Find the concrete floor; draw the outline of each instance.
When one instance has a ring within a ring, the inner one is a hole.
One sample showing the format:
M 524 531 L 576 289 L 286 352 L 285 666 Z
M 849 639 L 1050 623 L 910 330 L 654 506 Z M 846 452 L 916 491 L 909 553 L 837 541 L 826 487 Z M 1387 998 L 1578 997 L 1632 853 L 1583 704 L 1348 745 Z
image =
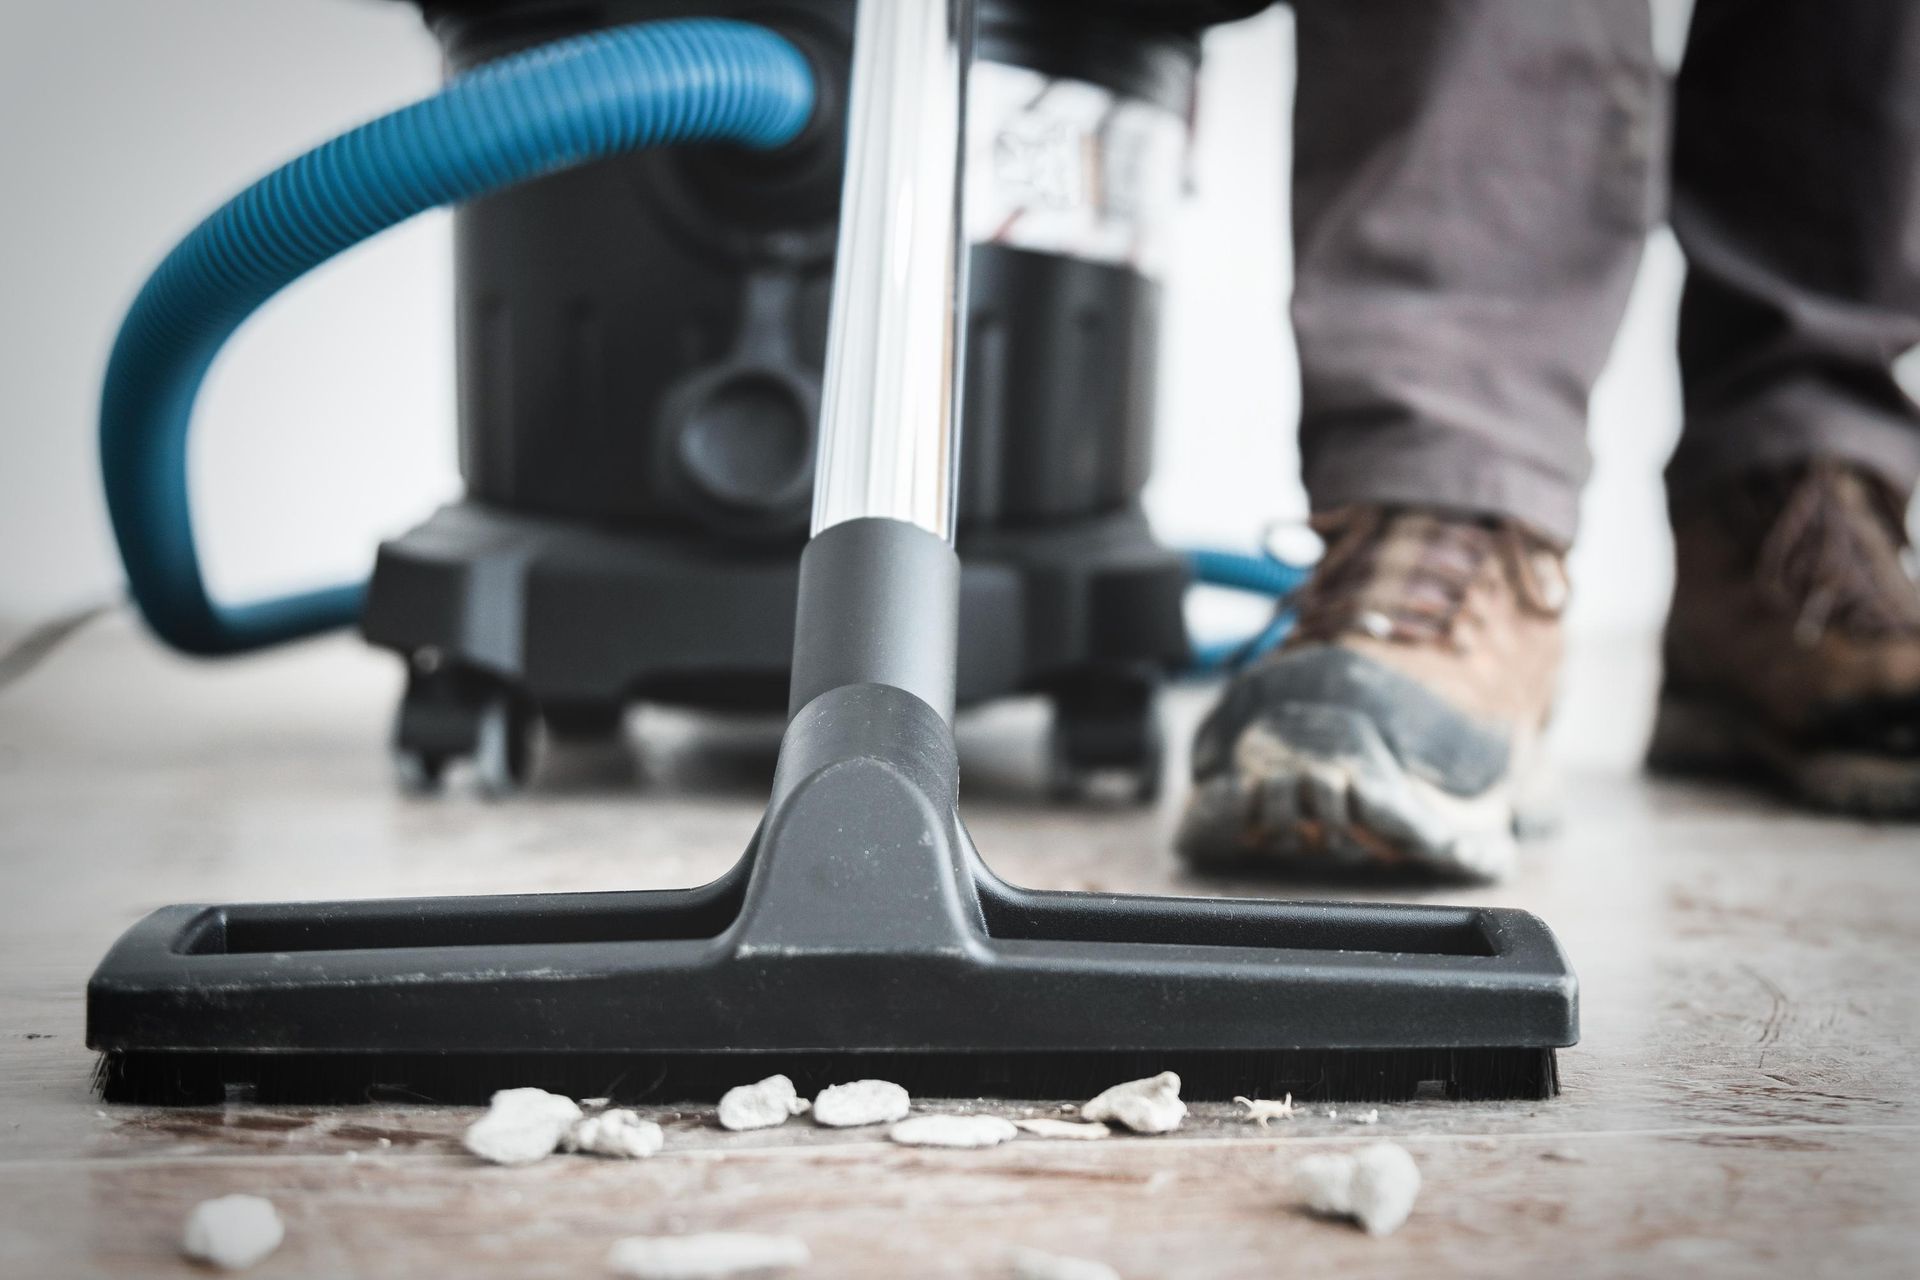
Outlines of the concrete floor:
M 1912 1275 L 1920 1233 L 1920 831 L 1804 815 L 1730 791 L 1650 782 L 1634 770 L 1654 675 L 1644 644 L 1577 646 L 1557 735 L 1566 815 L 1559 834 L 1530 846 L 1519 878 L 1495 890 L 1423 896 L 1524 906 L 1551 922 L 1581 973 L 1584 1043 L 1562 1055 L 1565 1095 L 1546 1104 L 1428 1102 L 1385 1108 L 1371 1128 L 1317 1109 L 1265 1132 L 1207 1104 L 1178 1136 L 1074 1144 L 1024 1140 L 984 1153 L 907 1152 L 871 1132 L 832 1133 L 801 1124 L 757 1135 L 721 1134 L 699 1112 L 667 1113 L 668 1152 L 641 1165 L 567 1158 L 516 1171 L 475 1165 L 455 1142 L 471 1112 L 427 1107 L 156 1109 L 99 1106 L 89 1095 L 82 992 L 89 969 L 121 929 L 162 903 L 649 887 L 707 879 L 737 856 L 757 820 L 775 730 L 645 710 L 629 726 L 640 759 L 566 759 L 520 800 L 489 804 L 459 785 L 427 801 L 394 794 L 381 745 L 398 684 L 396 664 L 343 638 L 245 661 L 203 666 L 163 656 L 118 614 L 89 624 L 0 695 L 0 1276 L 188 1275 L 174 1253 L 180 1221 L 198 1199 L 241 1189 L 272 1196 L 288 1222 L 288 1241 L 259 1276 L 597 1276 L 608 1243 L 622 1234 L 715 1229 L 796 1232 L 810 1241 L 819 1276 L 1003 1276 L 1014 1244 L 1104 1259 L 1129 1278 L 1342 1275 Z M 1158 811 L 1050 807 L 1040 799 L 1037 708 L 1010 704 L 964 724 L 966 815 L 984 854 L 1010 880 L 1054 888 L 1390 897 L 1410 892 L 1191 880 L 1165 852 L 1178 787 Z M 1295 1159 L 1384 1136 L 1405 1143 L 1427 1183 L 1409 1225 L 1384 1241 L 1301 1213 L 1288 1178 Z M 1169 698 L 1170 719 L 1187 726 L 1205 705 L 1202 689 Z

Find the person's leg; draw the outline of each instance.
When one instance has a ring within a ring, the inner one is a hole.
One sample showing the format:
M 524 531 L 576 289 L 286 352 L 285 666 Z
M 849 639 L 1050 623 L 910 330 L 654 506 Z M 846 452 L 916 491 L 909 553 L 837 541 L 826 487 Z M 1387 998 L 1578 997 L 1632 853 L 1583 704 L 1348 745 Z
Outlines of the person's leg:
M 1299 622 L 1282 649 L 1236 676 L 1195 738 L 1194 793 L 1179 835 L 1183 854 L 1205 865 L 1248 860 L 1402 864 L 1450 874 L 1497 877 L 1513 862 L 1515 807 L 1554 693 L 1565 586 L 1562 552 L 1574 533 L 1589 389 L 1611 346 L 1653 209 L 1662 97 L 1645 0 L 1300 0 L 1296 7 L 1300 72 L 1295 124 L 1295 320 L 1303 377 L 1302 449 L 1306 484 L 1328 550 L 1294 604 Z
M 1892 369 L 1897 358 L 1920 344 L 1920 5 L 1908 0 L 1852 0 L 1837 5 L 1796 0 L 1697 0 L 1690 42 L 1675 89 L 1672 224 L 1689 262 L 1678 333 L 1685 405 L 1684 432 L 1668 473 L 1676 498 L 1756 467 L 1835 457 L 1864 465 L 1904 492 L 1920 477 L 1920 408 L 1899 388 Z
M 1920 471 L 1920 408 L 1899 385 L 1896 362 L 1920 345 L 1920 5 L 1907 0 L 1855 0 L 1826 6 L 1798 0 L 1700 0 L 1676 93 L 1673 224 L 1689 260 L 1680 331 L 1686 426 L 1667 475 L 1676 543 L 1676 592 L 1664 640 L 1665 678 L 1650 761 L 1666 770 L 1748 770 L 1810 802 L 1885 816 L 1920 816 L 1920 589 L 1903 563 L 1906 505 Z
M 1357 504 L 1419 504 L 1513 517 L 1563 545 L 1571 540 L 1588 459 L 1584 438 L 1588 393 L 1611 348 L 1652 217 L 1664 124 L 1646 0 L 1515 3 L 1511 0 L 1300 0 L 1295 5 L 1299 70 L 1295 114 L 1293 204 L 1296 279 L 1292 307 L 1304 385 L 1301 436 L 1304 478 L 1316 512 Z

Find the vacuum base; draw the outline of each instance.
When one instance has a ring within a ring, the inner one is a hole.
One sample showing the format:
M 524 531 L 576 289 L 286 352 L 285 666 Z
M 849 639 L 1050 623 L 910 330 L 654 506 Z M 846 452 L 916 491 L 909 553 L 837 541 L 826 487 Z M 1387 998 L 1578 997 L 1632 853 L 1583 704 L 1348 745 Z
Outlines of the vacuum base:
M 410 659 L 410 684 L 397 718 L 393 742 L 403 779 L 418 787 L 434 784 L 449 761 L 472 757 L 490 790 L 510 790 L 524 778 L 536 724 L 573 738 L 617 732 L 625 705 L 643 700 L 707 708 L 785 710 L 797 595 L 799 547 L 715 543 L 712 538 L 595 528 L 574 522 L 513 514 L 470 502 L 451 505 L 380 550 L 362 622 L 367 639 Z M 1017 693 L 1043 693 L 1054 702 L 1053 789 L 1072 795 L 1099 772 L 1130 774 L 1136 796 L 1151 799 L 1160 775 L 1160 744 L 1152 697 L 1165 672 L 1185 664 L 1189 651 L 1181 605 L 1189 577 L 1183 558 L 1157 544 L 1137 508 L 1056 525 L 963 535 L 958 700 L 963 706 Z

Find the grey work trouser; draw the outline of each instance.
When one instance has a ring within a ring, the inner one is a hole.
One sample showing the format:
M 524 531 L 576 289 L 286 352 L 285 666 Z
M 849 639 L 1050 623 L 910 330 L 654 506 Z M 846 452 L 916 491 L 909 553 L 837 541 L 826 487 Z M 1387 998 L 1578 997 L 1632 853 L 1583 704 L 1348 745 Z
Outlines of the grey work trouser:
M 1920 0 L 1698 0 L 1685 60 L 1670 95 L 1652 55 L 1646 0 L 1295 0 L 1299 71 L 1295 129 L 1295 320 L 1303 377 L 1302 453 L 1307 487 L 1316 511 L 1354 503 L 1418 503 L 1512 516 L 1559 540 L 1571 540 L 1588 459 L 1584 438 L 1588 393 L 1611 347 L 1648 227 L 1658 219 L 1670 153 L 1672 224 L 1689 262 L 1678 335 L 1686 420 L 1667 483 L 1678 494 L 1750 467 L 1832 455 L 1867 465 L 1906 490 L 1920 477 L 1920 413 L 1894 380 L 1893 361 L 1920 343 Z

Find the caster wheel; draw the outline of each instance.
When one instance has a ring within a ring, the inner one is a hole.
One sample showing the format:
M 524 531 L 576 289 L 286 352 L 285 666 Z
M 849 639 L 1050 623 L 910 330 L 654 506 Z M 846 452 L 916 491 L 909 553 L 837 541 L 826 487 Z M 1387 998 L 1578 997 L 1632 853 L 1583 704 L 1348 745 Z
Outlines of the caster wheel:
M 523 701 L 506 692 L 495 692 L 480 707 L 475 746 L 474 759 L 480 790 L 490 798 L 503 798 L 518 792 L 524 785 L 530 771 L 534 717 Z
M 1153 742 L 1134 759 L 1125 763 L 1106 761 L 1091 763 L 1076 759 L 1065 752 L 1057 738 L 1050 744 L 1048 767 L 1048 789 L 1050 797 L 1060 803 L 1083 803 L 1104 798 L 1118 798 L 1128 803 L 1146 806 L 1156 803 L 1161 796 L 1164 754 L 1156 731 Z
M 1135 804 L 1152 804 L 1160 796 L 1164 757 L 1164 740 L 1151 685 L 1127 684 L 1080 689 L 1056 699 L 1054 724 L 1048 742 L 1049 791 L 1057 801 L 1080 802 L 1102 797 L 1116 797 Z
M 1164 735 L 1156 716 L 1152 728 L 1152 740 L 1138 767 L 1133 792 L 1133 800 L 1140 805 L 1154 805 L 1161 797 L 1164 772 Z
M 638 744 L 626 735 L 624 703 L 549 703 L 540 706 L 540 719 L 544 731 L 539 742 L 539 766 L 543 786 L 565 790 L 629 788 L 639 781 Z
M 625 707 L 620 704 L 561 703 L 542 705 L 542 720 L 551 737 L 577 744 L 600 745 L 619 739 L 624 731 Z
M 393 764 L 396 781 L 403 792 L 410 795 L 431 795 L 439 792 L 444 776 L 445 762 L 443 758 L 423 752 L 396 747 L 393 753 Z
M 392 747 L 396 778 L 402 789 L 413 794 L 429 794 L 438 791 L 448 765 L 471 757 L 475 764 L 482 793 L 500 797 L 518 790 L 528 777 L 535 717 L 526 698 L 485 673 L 445 666 L 414 667 L 395 720 Z
M 392 752 L 396 781 L 402 790 L 413 795 L 430 795 L 440 790 L 447 764 L 471 754 L 477 733 L 482 692 L 473 679 L 448 669 L 413 669 L 396 714 L 392 736 Z

